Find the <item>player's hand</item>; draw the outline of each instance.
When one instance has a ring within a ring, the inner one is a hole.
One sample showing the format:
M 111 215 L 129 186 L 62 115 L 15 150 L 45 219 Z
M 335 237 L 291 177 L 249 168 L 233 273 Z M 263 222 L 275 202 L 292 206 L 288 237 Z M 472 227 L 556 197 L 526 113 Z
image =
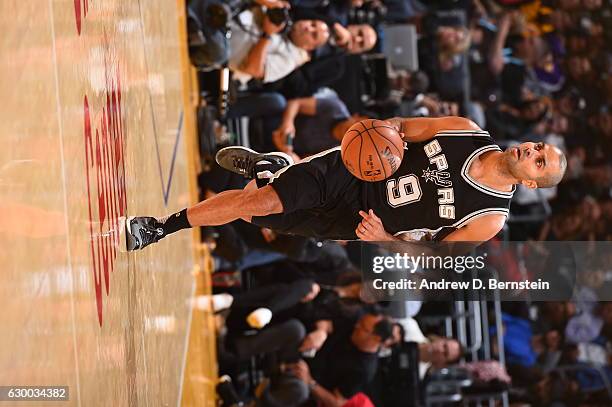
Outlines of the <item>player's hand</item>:
M 363 218 L 357 227 L 355 231 L 358 238 L 364 241 L 384 241 L 393 240 L 393 237 L 385 231 L 384 227 L 380 218 L 370 209 L 368 213 L 363 211 L 359 211 L 360 216 Z
M 309 333 L 304 339 L 299 349 L 300 352 L 308 351 L 313 349 L 318 350 L 322 347 L 328 336 L 328 334 L 323 330 L 316 330 Z

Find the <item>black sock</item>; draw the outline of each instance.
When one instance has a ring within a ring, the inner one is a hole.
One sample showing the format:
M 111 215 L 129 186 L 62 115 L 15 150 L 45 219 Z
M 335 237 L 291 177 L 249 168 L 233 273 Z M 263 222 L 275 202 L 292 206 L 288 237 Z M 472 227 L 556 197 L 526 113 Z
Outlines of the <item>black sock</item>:
M 178 212 L 171 215 L 163 222 L 164 235 L 170 234 L 178 231 L 184 229 L 193 227 L 189 223 L 187 216 L 187 210 L 186 208 Z

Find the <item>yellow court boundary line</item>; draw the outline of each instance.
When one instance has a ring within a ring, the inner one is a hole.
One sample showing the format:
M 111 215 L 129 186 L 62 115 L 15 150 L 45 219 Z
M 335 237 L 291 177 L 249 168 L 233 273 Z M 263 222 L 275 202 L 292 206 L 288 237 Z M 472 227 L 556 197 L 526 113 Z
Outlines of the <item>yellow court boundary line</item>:
M 216 336 L 214 318 L 212 313 L 193 309 L 192 314 L 186 363 L 183 375 L 182 392 L 180 406 L 216 406 L 216 394 L 215 390 L 218 374 L 216 347 Z M 200 170 L 200 162 L 196 113 L 199 102 L 199 88 L 196 69 L 191 65 L 188 52 L 186 8 L 186 0 L 177 0 L 177 5 L 180 57 L 183 101 L 183 115 L 188 165 L 188 172 L 190 195 L 190 200 L 193 205 L 199 201 L 199 189 L 197 183 L 197 176 Z M 213 268 L 212 259 L 208 250 L 201 242 L 200 227 L 192 228 L 194 267 L 193 273 L 195 280 L 195 295 L 211 295 L 212 287 L 211 275 Z

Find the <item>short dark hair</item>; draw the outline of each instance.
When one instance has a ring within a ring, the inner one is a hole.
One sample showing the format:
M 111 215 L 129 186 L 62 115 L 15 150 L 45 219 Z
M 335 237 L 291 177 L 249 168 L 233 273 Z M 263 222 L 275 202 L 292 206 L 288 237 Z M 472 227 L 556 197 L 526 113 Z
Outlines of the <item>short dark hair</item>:
M 537 184 L 538 188 L 550 188 L 555 186 L 560 183 L 563 178 L 567 168 L 567 159 L 564 153 L 561 151 L 559 158 L 559 171 L 553 174 L 549 174 L 536 178 L 535 180 Z
M 383 318 L 374 326 L 373 333 L 381 338 L 381 341 L 385 341 L 391 337 L 393 332 L 393 323 L 387 318 Z
M 459 340 L 453 337 L 440 336 L 436 335 L 428 335 L 429 342 L 433 342 L 437 340 L 455 341 L 458 345 L 458 353 L 456 358 L 450 359 L 446 361 L 447 364 L 458 363 L 467 353 L 467 349 L 463 346 Z

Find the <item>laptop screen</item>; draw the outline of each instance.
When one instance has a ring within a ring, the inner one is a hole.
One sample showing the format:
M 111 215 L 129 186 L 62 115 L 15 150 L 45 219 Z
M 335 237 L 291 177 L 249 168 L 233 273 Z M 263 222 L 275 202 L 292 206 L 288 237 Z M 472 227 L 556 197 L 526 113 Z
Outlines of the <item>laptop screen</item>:
M 415 71 L 419 70 L 416 27 L 411 24 L 402 24 L 400 25 L 387 25 L 383 26 L 383 52 L 394 68 L 406 69 L 410 71 Z

